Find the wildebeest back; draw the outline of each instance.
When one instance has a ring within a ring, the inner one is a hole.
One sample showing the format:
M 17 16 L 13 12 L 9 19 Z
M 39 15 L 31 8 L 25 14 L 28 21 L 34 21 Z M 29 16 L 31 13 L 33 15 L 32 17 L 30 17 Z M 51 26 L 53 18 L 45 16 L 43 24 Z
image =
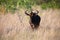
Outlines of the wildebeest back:
M 40 16 L 36 15 L 35 15 L 31 17 L 32 19 L 31 20 L 33 24 L 35 24 L 39 25 L 41 19 Z

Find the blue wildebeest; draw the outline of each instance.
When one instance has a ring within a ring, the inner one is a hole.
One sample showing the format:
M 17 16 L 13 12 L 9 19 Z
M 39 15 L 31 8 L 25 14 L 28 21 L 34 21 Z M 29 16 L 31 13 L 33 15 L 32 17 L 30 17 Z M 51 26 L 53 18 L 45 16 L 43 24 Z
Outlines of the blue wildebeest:
M 30 22 L 29 20 L 30 25 L 32 28 L 33 29 L 37 29 L 39 26 L 41 19 L 42 18 L 38 15 L 39 11 L 37 9 L 36 12 L 33 12 L 33 10 L 31 10 L 30 14 L 26 12 L 29 10 L 26 10 L 25 13 L 27 15 L 30 17 Z

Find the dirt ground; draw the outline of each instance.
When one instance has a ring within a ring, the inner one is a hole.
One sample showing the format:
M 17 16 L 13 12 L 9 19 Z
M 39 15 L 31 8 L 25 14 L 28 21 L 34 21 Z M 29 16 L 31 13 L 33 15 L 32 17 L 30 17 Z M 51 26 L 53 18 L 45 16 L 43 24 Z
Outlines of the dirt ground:
M 42 10 L 40 7 L 36 6 L 38 7 L 33 7 L 31 8 L 36 9 L 39 11 L 39 14 L 38 14 L 41 18 L 41 22 L 39 28 L 38 29 L 33 31 L 30 26 L 29 23 L 29 17 L 24 14 L 25 10 L 26 9 L 21 9 L 15 12 L 15 14 L 13 14 L 9 12 L 7 13 L 9 14 L 1 15 L 0 16 L 0 40 L 60 40 L 60 10 L 56 9 L 50 9 Z

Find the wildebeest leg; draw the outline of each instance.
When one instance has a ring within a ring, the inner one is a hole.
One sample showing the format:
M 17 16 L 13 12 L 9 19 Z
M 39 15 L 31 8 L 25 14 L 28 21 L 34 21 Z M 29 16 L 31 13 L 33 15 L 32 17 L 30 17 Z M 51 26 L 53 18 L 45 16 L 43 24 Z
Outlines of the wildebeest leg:
M 30 22 L 30 25 L 32 29 L 34 29 L 34 25 Z
M 34 29 L 34 25 L 32 24 L 30 24 L 32 29 Z
M 34 29 L 38 29 L 39 25 L 34 25 Z

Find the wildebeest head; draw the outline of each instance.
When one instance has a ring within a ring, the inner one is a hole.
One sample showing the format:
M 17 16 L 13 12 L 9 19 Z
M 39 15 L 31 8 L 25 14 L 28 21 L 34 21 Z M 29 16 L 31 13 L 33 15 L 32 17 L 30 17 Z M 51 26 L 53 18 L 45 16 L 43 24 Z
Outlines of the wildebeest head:
M 40 12 L 37 10 L 31 10 L 31 13 L 29 13 L 33 16 L 34 15 L 36 15 Z
M 26 10 L 25 13 L 26 14 L 31 16 L 36 15 L 40 12 L 37 10 L 31 10 L 30 14 L 29 12 L 28 14 L 28 10 Z

